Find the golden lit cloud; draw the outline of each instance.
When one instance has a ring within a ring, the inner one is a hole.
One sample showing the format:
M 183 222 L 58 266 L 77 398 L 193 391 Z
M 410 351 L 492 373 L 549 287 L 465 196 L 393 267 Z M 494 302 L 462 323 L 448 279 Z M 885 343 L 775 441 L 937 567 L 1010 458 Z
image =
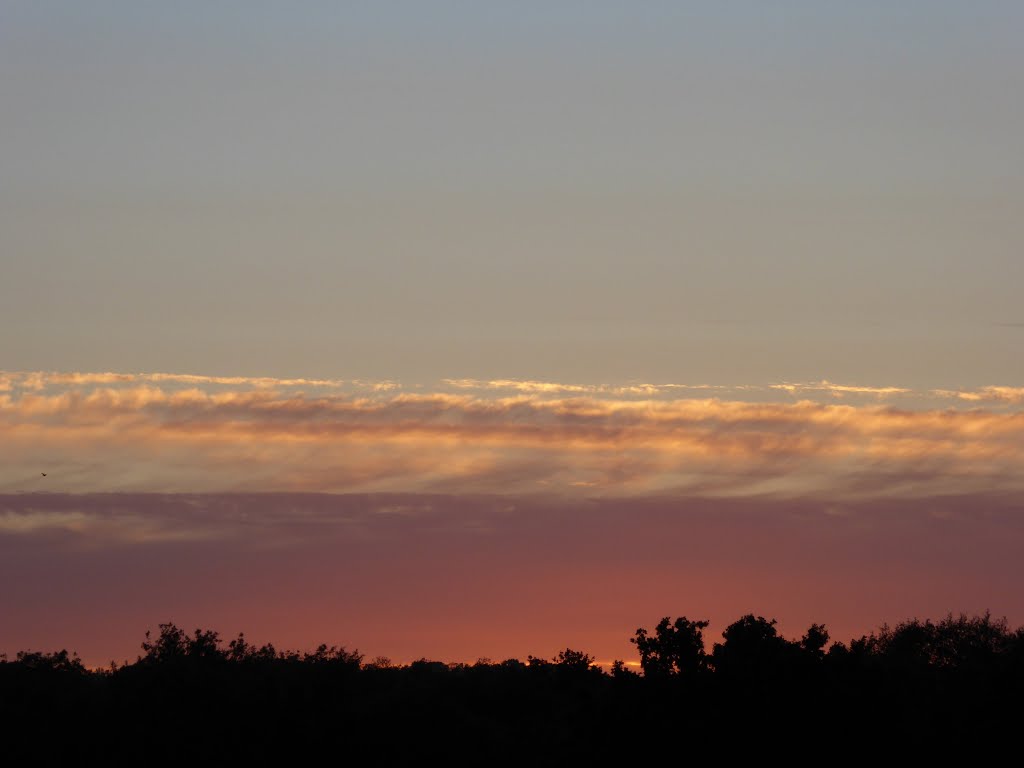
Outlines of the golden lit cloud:
M 879 397 L 910 394 L 912 390 L 903 387 L 887 386 L 880 387 L 872 386 L 843 385 L 823 380 L 819 382 L 801 383 L 784 383 L 770 385 L 770 389 L 781 390 L 793 394 L 825 393 L 835 397 L 842 397 L 848 395 L 869 395 Z
M 1024 402 L 1024 387 L 992 386 L 988 386 L 973 390 L 932 390 L 936 396 L 966 401 L 974 403 L 987 402 L 1018 404 Z
M 58 386 L 80 386 L 106 384 L 162 384 L 207 385 L 272 388 L 306 387 L 311 388 L 339 388 L 347 386 L 377 390 L 388 390 L 398 386 L 393 382 L 367 382 L 352 380 L 258 377 L 222 376 L 153 372 L 147 373 L 83 372 L 1 372 L 0 377 L 0 390 L 18 388 L 29 390 L 38 390 Z
M 834 496 L 907 495 L 942 492 L 1019 490 L 1024 483 L 1024 413 L 1001 409 L 912 409 L 829 401 L 764 402 L 714 398 L 666 399 L 613 395 L 607 389 L 561 395 L 547 388 L 452 385 L 453 391 L 406 391 L 395 385 L 323 386 L 324 380 L 242 379 L 239 385 L 222 378 L 160 374 L 23 374 L 0 398 L 0 490 L 269 491 L 547 492 L 594 495 L 664 494 Z
M 543 394 L 620 395 L 658 396 L 682 390 L 722 390 L 730 388 L 718 385 L 700 384 L 695 385 L 670 383 L 664 384 L 638 383 L 615 385 L 590 385 L 528 380 L 499 379 L 493 380 L 461 379 L 444 379 L 443 383 L 453 388 L 467 390 L 507 390 L 533 394 Z

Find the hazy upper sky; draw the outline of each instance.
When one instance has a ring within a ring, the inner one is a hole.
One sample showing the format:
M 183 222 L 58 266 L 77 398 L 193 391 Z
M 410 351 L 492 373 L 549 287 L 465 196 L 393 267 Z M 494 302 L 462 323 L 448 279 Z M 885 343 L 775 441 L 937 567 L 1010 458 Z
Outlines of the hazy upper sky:
M 824 379 L 916 387 L 1012 385 L 1024 375 L 1024 313 L 1018 300 L 1024 277 L 1024 5 L 1014 2 L 529 2 L 289 3 L 3 2 L 0 6 L 0 354 L 4 370 L 162 370 L 227 375 L 370 377 L 432 382 L 442 377 L 509 377 L 591 381 L 660 380 L 735 384 Z
M 727 622 L 749 611 L 776 617 L 790 637 L 823 620 L 841 640 L 901 618 L 987 610 L 1024 621 L 1024 306 L 1024 2 L 794 2 L 192 2 L 0 0 L 0 586 L 0 651 L 69 645 L 92 663 L 131 656 L 143 632 L 168 619 L 303 647 L 333 641 L 401 659 L 549 654 L 568 643 L 606 659 L 627 656 L 632 630 L 670 613 Z

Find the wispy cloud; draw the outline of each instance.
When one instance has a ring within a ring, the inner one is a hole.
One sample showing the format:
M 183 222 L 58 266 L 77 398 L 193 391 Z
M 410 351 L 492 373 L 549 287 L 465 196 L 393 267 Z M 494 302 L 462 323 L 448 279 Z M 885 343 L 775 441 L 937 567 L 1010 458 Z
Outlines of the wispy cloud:
M 848 395 L 867 395 L 881 397 L 910 394 L 912 390 L 907 388 L 891 386 L 869 386 L 843 385 L 823 380 L 818 382 L 800 383 L 782 383 L 769 385 L 771 389 L 785 391 L 791 394 L 825 393 L 834 397 L 842 397 Z
M 655 396 L 686 391 L 726 390 L 731 388 L 723 385 L 666 383 L 662 384 L 640 383 L 618 384 L 576 384 L 531 380 L 498 379 L 492 380 L 464 379 L 444 379 L 443 383 L 456 389 L 471 390 L 505 390 L 533 394 L 549 394 L 612 395 L 621 396 L 626 395 Z
M 932 390 L 936 396 L 975 403 L 1001 403 L 1018 404 L 1024 402 L 1024 387 L 992 386 L 987 386 L 971 390 Z
M 51 533 L 71 534 L 84 541 L 108 544 L 128 544 L 199 541 L 222 537 L 225 533 L 222 527 L 224 521 L 206 521 L 200 524 L 183 524 L 182 520 L 173 522 L 163 516 L 153 514 L 152 508 L 136 508 L 131 511 L 116 508 L 104 510 L 104 514 L 97 514 L 86 505 L 79 504 L 78 508 L 59 510 L 49 509 L 44 506 L 30 504 L 26 506 L 9 505 L 6 509 L 0 509 L 0 535 L 34 537 Z
M 367 389 L 373 391 L 390 391 L 400 387 L 393 381 L 370 381 L 358 380 L 224 376 L 156 372 L 144 373 L 100 372 L 17 372 L 0 372 L 0 390 L 8 391 L 15 388 L 37 391 L 53 387 L 100 385 L 156 384 L 201 385 L 275 389 L 284 388 L 317 388 L 338 389 L 342 388 Z
M 700 493 L 706 495 L 889 496 L 1024 488 L 1024 414 L 1009 408 L 1023 390 L 1001 387 L 953 394 L 976 407 L 985 396 L 1000 408 L 898 409 L 880 402 L 749 401 L 719 398 L 637 398 L 604 390 L 556 392 L 502 386 L 457 386 L 436 392 L 378 388 L 302 390 L 311 380 L 274 380 L 301 384 L 267 387 L 256 384 L 232 385 L 215 376 L 204 381 L 154 374 L 112 380 L 70 375 L 63 385 L 50 378 L 42 388 L 12 388 L 0 397 L 0 490 L 287 491 L 534 492 L 617 496 L 647 493 Z M 876 396 L 906 391 L 898 387 L 843 387 L 822 382 L 818 388 Z

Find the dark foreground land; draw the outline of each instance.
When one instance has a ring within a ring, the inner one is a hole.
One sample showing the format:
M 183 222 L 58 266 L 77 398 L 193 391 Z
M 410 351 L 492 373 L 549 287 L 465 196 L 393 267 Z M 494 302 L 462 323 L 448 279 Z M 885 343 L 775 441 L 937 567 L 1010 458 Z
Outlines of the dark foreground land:
M 169 623 L 145 641 L 137 662 L 104 670 L 87 670 L 73 654 L 25 652 L 0 662 L 0 749 L 17 765 L 64 761 L 116 763 L 187 761 L 198 764 L 301 760 L 324 749 L 329 764 L 410 764 L 435 757 L 445 764 L 626 764 L 658 758 L 659 764 L 687 764 L 702 757 L 821 762 L 855 756 L 877 760 L 894 756 L 1015 754 L 1024 731 L 1024 632 L 988 616 L 905 622 L 847 643 L 830 643 L 823 626 L 813 625 L 799 641 L 779 636 L 772 621 L 749 615 L 730 625 L 708 653 L 702 636 L 707 622 L 665 618 L 652 631 L 638 630 L 634 638 L 644 675 L 636 674 L 620 663 L 602 672 L 585 653 L 567 649 L 553 658 L 451 665 L 424 659 L 402 667 L 334 647 L 301 653 L 251 646 L 242 636 L 225 644 L 213 630 L 188 634 Z

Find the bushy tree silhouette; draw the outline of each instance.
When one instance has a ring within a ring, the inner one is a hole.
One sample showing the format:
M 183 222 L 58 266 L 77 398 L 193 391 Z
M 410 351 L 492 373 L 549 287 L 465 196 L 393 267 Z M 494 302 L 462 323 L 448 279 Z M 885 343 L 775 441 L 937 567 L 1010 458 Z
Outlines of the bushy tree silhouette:
M 65 648 L 59 651 L 50 653 L 29 651 L 19 651 L 16 655 L 16 663 L 30 670 L 43 670 L 58 673 L 85 674 L 87 670 L 76 653 L 69 653 Z
M 634 674 L 619 660 L 604 674 L 589 653 L 567 647 L 552 657 L 452 665 L 423 659 L 405 665 L 379 657 L 365 664 L 360 653 L 324 644 L 305 652 L 250 645 L 242 634 L 224 645 L 216 631 L 198 629 L 190 634 L 168 622 L 146 637 L 136 662 L 90 671 L 73 653 L 24 651 L 11 658 L 0 656 L 0 719 L 9 734 L 4 755 L 18 765 L 18 744 L 31 756 L 61 757 L 63 761 L 122 763 L 159 747 L 162 757 L 212 760 L 294 758 L 298 749 L 335 749 L 339 755 L 372 754 L 374 763 L 403 763 L 429 756 L 451 763 L 520 764 L 528 760 L 546 765 L 679 756 L 679 743 L 726 745 L 740 734 L 751 744 L 789 734 L 831 746 L 897 744 L 918 749 L 1003 742 L 1024 720 L 1024 632 L 986 614 L 905 621 L 850 642 L 831 644 L 825 626 L 813 623 L 798 641 L 783 638 L 774 619 L 749 614 L 728 625 L 709 655 L 703 650 L 707 621 L 664 617 L 651 632 L 638 628 L 633 638 L 644 674 Z M 668 734 L 672 739 L 637 738 L 637 734 Z
M 723 633 L 724 642 L 714 644 L 712 660 L 716 673 L 735 678 L 758 680 L 781 673 L 788 669 L 793 656 L 794 645 L 779 635 L 776 629 L 776 620 L 748 614 L 728 626 Z M 820 638 L 815 637 L 811 642 L 817 642 Z
M 1011 631 L 1005 618 L 995 619 L 987 612 L 981 616 L 969 617 L 963 614 L 955 617 L 951 614 L 939 621 L 912 619 L 901 622 L 894 627 L 884 625 L 876 632 L 852 641 L 849 648 L 836 648 L 839 654 L 857 658 L 864 662 L 882 666 L 891 671 L 898 670 L 904 673 L 924 674 L 931 669 L 983 671 L 1002 661 L 1012 659 L 1022 648 L 1022 630 Z
M 615 659 L 610 668 L 609 673 L 612 678 L 619 679 L 630 679 L 639 677 L 637 673 L 629 668 L 623 660 L 619 659 Z
M 816 660 L 822 660 L 825 655 L 825 647 L 828 643 L 829 639 L 829 634 L 824 625 L 812 623 L 803 637 L 800 642 L 800 647 L 807 655 Z
M 557 653 L 553 660 L 556 665 L 566 670 L 581 671 L 586 671 L 592 668 L 594 664 L 594 658 L 584 652 L 567 648 Z
M 674 675 L 692 676 L 707 668 L 707 659 L 704 646 L 703 631 L 710 623 L 706 620 L 691 621 L 683 615 L 672 622 L 670 617 L 665 617 L 656 625 L 654 636 L 650 635 L 645 628 L 638 628 L 630 642 L 636 646 L 640 657 L 640 663 L 645 675 L 649 677 L 664 677 Z
M 222 660 L 228 657 L 228 651 L 221 648 L 219 635 L 216 631 L 196 629 L 193 635 L 189 635 L 172 623 L 159 624 L 159 634 L 155 639 L 151 639 L 151 634 L 148 630 L 142 646 L 145 655 L 139 659 L 146 664 L 163 664 L 185 660 L 198 661 Z

